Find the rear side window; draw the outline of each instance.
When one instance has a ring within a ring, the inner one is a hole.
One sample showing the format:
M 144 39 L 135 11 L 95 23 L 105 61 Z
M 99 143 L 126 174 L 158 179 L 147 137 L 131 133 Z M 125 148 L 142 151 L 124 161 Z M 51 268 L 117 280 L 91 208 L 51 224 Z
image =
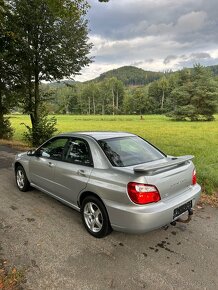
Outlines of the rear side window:
M 78 138 L 71 138 L 65 152 L 64 157 L 64 161 L 80 165 L 87 166 L 93 166 L 93 163 L 90 149 L 88 144 L 85 140 Z
M 150 144 L 144 140 L 136 136 L 130 137 L 113 138 L 101 140 L 97 141 L 101 147 L 113 166 L 120 167 L 124 167 L 153 161 L 161 159 L 165 157 L 163 154 Z

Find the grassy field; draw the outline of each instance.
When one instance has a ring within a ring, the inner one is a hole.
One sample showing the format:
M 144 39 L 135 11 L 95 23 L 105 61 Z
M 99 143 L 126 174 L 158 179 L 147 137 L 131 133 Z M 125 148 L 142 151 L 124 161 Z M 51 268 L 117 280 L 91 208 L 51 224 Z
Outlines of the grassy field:
M 132 132 L 141 136 L 160 148 L 161 150 L 170 155 L 195 155 L 195 160 L 198 176 L 198 182 L 202 185 L 205 192 L 210 193 L 218 190 L 218 115 L 216 115 L 216 122 L 175 122 L 170 120 L 166 117 L 157 115 L 145 116 L 143 120 L 140 120 L 140 116 L 86 116 L 64 115 L 56 115 L 57 121 L 57 127 L 59 132 L 102 130 L 111 130 Z M 22 115 L 12 115 L 10 119 L 12 125 L 15 130 L 14 135 L 14 140 L 21 140 L 26 127 L 20 123 L 30 124 L 29 117 Z

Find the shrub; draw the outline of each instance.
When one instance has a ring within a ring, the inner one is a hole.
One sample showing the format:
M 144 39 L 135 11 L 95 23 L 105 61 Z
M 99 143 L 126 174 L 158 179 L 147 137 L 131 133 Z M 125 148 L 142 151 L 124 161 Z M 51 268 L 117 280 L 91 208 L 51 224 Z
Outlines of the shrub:
M 8 117 L 3 117 L 2 119 L 1 117 L 0 126 L 0 138 L 3 139 L 11 139 L 13 135 L 13 130 L 12 128 Z
M 57 130 L 55 126 L 56 126 L 57 121 L 55 117 L 48 118 L 47 113 L 46 111 L 43 111 L 40 115 L 37 123 L 35 124 L 34 129 L 31 127 L 23 123 L 26 127 L 27 128 L 27 132 L 24 133 L 24 140 L 28 142 L 30 144 L 35 147 L 38 146 L 43 143 L 48 139 L 52 137 Z

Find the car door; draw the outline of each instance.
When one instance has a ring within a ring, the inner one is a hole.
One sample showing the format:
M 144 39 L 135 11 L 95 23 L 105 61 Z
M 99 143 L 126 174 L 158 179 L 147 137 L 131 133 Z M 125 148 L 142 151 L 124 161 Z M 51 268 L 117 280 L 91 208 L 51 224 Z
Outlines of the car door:
M 62 159 L 64 152 L 65 147 L 68 141 L 68 137 L 56 137 L 43 144 L 35 153 L 35 156 L 30 156 L 29 167 L 30 179 L 32 183 L 41 188 L 52 193 L 53 193 L 56 185 L 55 177 L 54 176 L 55 168 L 58 162 Z
M 87 141 L 82 138 L 71 138 L 68 143 L 67 149 L 66 149 L 64 154 L 63 161 L 57 161 L 55 169 L 55 182 L 56 180 L 55 194 L 71 204 L 77 205 L 77 198 L 79 193 L 84 190 L 87 185 L 90 176 L 93 169 L 93 164 L 92 157 L 89 145 Z

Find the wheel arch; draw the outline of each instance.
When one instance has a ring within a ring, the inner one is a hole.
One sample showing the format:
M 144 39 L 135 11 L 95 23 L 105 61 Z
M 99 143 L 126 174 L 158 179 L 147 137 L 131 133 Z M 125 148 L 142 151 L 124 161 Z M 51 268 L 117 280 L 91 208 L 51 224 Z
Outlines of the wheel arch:
M 14 165 L 14 169 L 16 173 L 16 169 L 19 167 L 17 166 L 22 166 L 24 169 L 24 166 L 18 161 L 16 161 Z
M 104 202 L 99 196 L 99 195 L 91 191 L 85 191 L 79 196 L 78 203 L 79 208 L 81 208 L 83 200 L 88 196 L 93 196 L 100 200 L 103 204 L 106 210 L 106 207 Z
M 30 178 L 28 170 L 28 166 L 27 162 L 26 162 L 22 160 L 24 162 L 21 162 L 21 160 L 16 160 L 14 164 L 14 171 L 16 174 L 16 168 L 17 170 L 18 166 L 21 166 L 24 170 L 28 180 L 30 183 Z

